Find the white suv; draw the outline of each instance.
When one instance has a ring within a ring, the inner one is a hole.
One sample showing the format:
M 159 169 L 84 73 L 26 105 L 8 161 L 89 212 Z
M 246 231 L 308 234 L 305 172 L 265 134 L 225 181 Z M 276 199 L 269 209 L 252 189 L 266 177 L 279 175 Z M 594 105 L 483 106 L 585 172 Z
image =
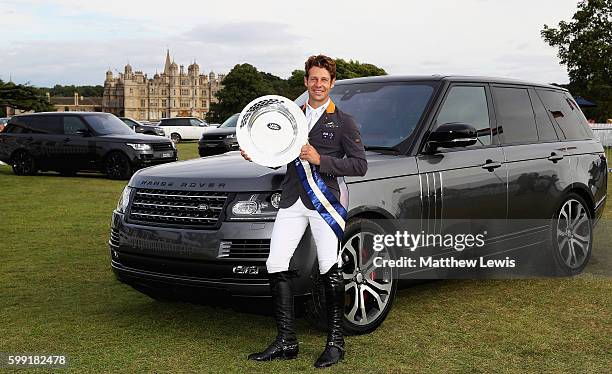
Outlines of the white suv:
M 196 117 L 175 117 L 173 118 L 163 118 L 159 124 L 159 126 L 164 129 L 165 135 L 177 143 L 183 140 L 199 140 L 209 126 L 207 123 Z

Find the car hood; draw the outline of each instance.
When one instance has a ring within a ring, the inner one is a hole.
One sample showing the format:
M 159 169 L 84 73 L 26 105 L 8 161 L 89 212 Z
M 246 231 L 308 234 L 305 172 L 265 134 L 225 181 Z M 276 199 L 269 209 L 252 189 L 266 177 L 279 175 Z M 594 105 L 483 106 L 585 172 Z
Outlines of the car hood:
M 273 169 L 245 161 L 237 150 L 223 154 L 185 161 L 169 163 L 142 169 L 133 176 L 129 183 L 131 187 L 162 189 L 222 191 L 232 192 L 247 191 L 268 191 L 279 190 L 287 167 Z M 366 156 L 368 160 L 368 173 L 363 177 L 346 177 L 347 183 L 358 182 L 366 180 L 408 175 L 417 173 L 416 163 L 414 157 L 387 155 L 374 152 L 367 152 Z
M 150 135 L 134 133 L 135 134 L 111 134 L 107 135 L 97 136 L 97 139 L 104 141 L 121 141 L 139 143 L 166 143 L 171 141 L 169 139 L 153 135 Z

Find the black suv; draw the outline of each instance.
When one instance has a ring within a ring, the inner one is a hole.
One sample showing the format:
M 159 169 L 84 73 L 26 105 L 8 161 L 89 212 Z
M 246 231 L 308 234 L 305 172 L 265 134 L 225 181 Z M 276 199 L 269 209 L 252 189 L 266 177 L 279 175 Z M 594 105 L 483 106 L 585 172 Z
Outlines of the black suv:
M 202 157 L 224 153 L 230 151 L 239 149 L 236 134 L 236 126 L 240 113 L 236 113 L 229 117 L 229 118 L 216 128 L 210 129 L 203 133 L 198 144 L 199 155 Z
M 34 175 L 39 170 L 50 170 L 57 171 L 64 175 L 72 175 L 79 171 L 100 171 L 115 179 L 128 179 L 136 169 L 153 165 L 177 161 L 177 152 L 173 143 L 168 139 L 157 136 L 137 134 L 112 114 L 83 112 L 54 112 L 22 115 L 12 117 L 5 130 L 0 135 L 0 160 L 12 165 L 14 173 L 18 175 Z
M 561 274 L 578 274 L 586 265 L 592 252 L 593 224 L 602 214 L 606 200 L 607 164 L 602 145 L 595 140 L 580 109 L 567 91 L 558 87 L 504 79 L 450 76 L 393 77 L 387 76 L 338 81 L 329 95 L 337 106 L 353 116 L 361 131 L 369 166 L 366 176 L 346 178 L 350 194 L 347 224 L 341 250 L 346 290 L 345 329 L 356 334 L 374 330 L 385 318 L 392 305 L 399 277 L 410 277 L 410 268 L 396 268 L 397 274 L 377 268 L 372 243 L 374 237 L 395 231 L 394 222 L 404 220 L 421 224 L 420 230 L 445 229 L 446 222 L 459 218 L 471 225 L 481 224 L 488 239 L 504 247 L 500 255 L 519 247 L 543 254 Z M 156 298 L 172 289 L 220 290 L 235 296 L 270 296 L 265 264 L 285 168 L 275 170 L 244 161 L 236 152 L 145 169 L 134 175 L 122 195 L 113 216 L 109 243 L 111 264 L 118 279 L 151 296 Z M 292 266 L 300 273 L 294 284 L 296 295 L 304 297 L 311 316 L 324 316 L 313 239 L 307 230 L 294 255 Z M 508 232 L 495 231 L 489 222 L 529 222 L 532 218 L 543 219 L 538 227 L 501 226 Z M 306 101 L 306 93 L 295 101 L 301 105 Z M 233 209 L 246 204 L 253 209 Z

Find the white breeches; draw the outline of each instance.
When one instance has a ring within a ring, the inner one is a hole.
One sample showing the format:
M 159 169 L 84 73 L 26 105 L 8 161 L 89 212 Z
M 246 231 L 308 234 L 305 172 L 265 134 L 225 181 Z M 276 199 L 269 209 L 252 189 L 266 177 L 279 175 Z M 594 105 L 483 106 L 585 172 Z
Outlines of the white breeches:
M 311 210 L 305 207 L 299 196 L 297 200 L 291 207 L 284 209 L 279 209 L 272 231 L 270 249 L 270 253 L 266 263 L 268 273 L 274 273 L 288 270 L 290 261 L 306 229 L 309 225 L 316 245 L 319 268 L 321 274 L 327 273 L 332 266 L 339 262 L 338 249 L 338 239 L 334 232 L 324 219 L 320 215 L 316 210 Z

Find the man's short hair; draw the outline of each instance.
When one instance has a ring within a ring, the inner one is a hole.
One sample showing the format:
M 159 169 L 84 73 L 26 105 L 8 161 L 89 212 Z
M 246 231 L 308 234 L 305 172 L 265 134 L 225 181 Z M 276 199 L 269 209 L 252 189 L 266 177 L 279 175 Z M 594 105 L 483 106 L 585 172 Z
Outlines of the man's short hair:
M 319 55 L 315 56 L 310 56 L 305 64 L 305 77 L 308 78 L 310 68 L 315 67 L 323 68 L 327 70 L 330 74 L 331 80 L 334 80 L 336 77 L 336 65 L 335 61 L 331 58 L 327 56 L 323 55 Z

